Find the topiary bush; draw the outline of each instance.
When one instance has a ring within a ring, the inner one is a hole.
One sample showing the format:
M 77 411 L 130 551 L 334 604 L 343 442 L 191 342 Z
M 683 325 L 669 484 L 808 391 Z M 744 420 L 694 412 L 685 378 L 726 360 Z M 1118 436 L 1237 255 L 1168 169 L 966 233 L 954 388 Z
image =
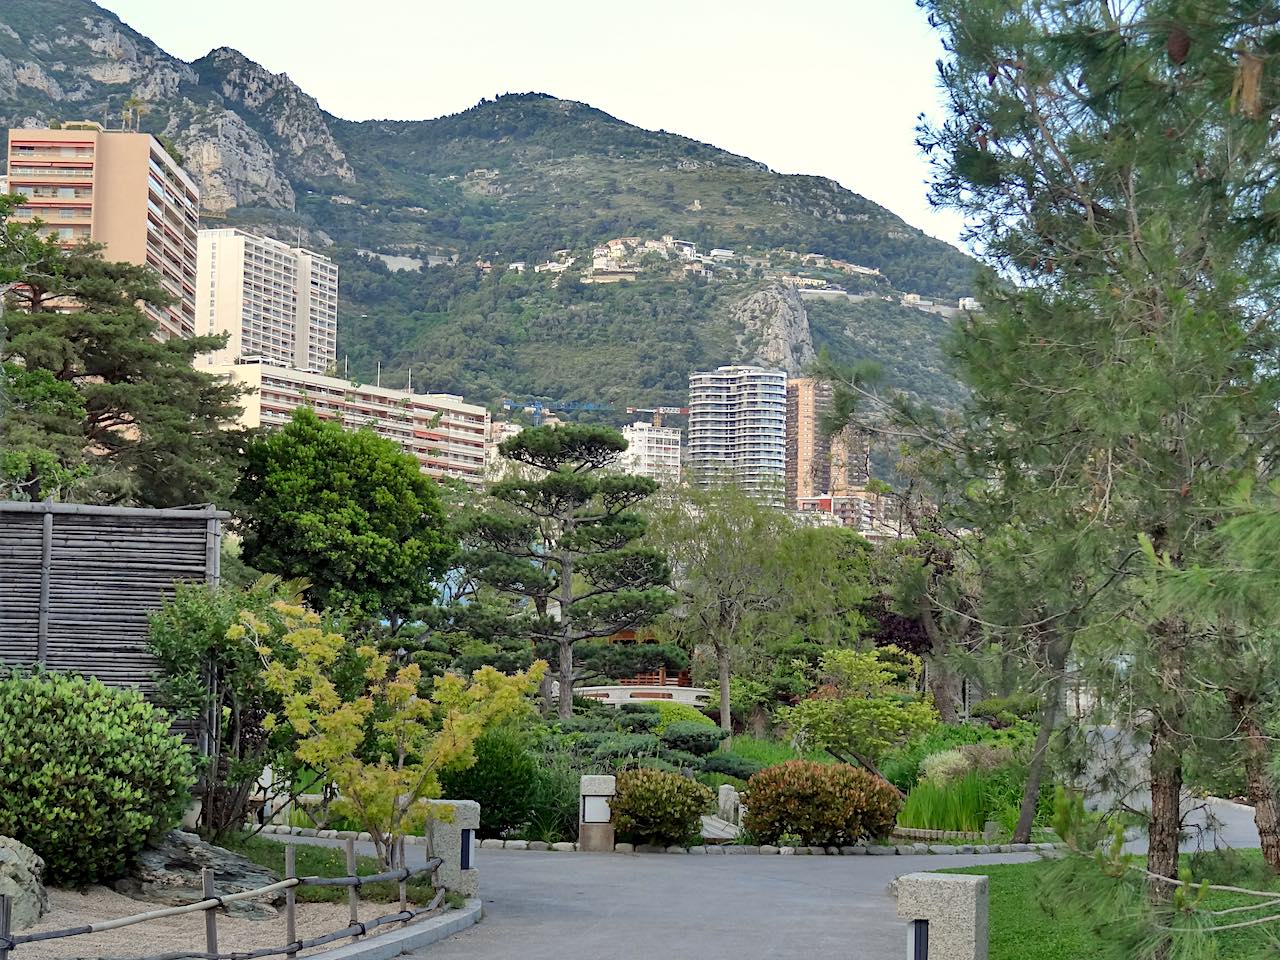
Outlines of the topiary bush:
M 592 759 L 598 763 L 607 763 L 614 761 L 647 756 L 655 756 L 660 753 L 661 745 L 659 738 L 651 734 L 616 734 L 603 740 L 592 752 Z
M 703 767 L 706 772 L 724 775 L 742 780 L 747 780 L 764 767 L 762 763 L 735 753 L 726 753 L 717 751 L 704 758 Z
M 641 712 L 621 712 L 617 719 L 617 726 L 626 732 L 639 733 L 653 733 L 661 719 L 656 710 L 648 710 Z
M 95 679 L 55 674 L 43 674 L 0 679 L 0 833 L 25 843 L 45 860 L 47 880 L 56 884 L 81 886 L 119 877 L 148 840 L 177 824 L 190 802 L 194 777 L 190 753 L 179 737 L 170 734 L 168 718 L 133 691 L 110 689 Z
M 715 726 L 691 721 L 677 721 L 667 725 L 660 733 L 663 744 L 671 749 L 685 751 L 692 754 L 702 756 L 716 751 L 721 741 L 727 736 L 726 732 Z
M 533 815 L 533 803 L 539 771 L 537 761 L 530 751 L 523 735 L 508 727 L 499 727 L 486 732 L 474 743 L 476 761 L 467 769 L 446 771 L 441 777 L 442 795 L 451 799 L 467 799 L 479 802 L 481 816 L 480 827 L 483 837 L 496 837 L 525 825 Z
M 978 701 L 971 706 L 970 715 L 976 719 L 981 719 L 1007 727 L 1018 720 L 1033 720 L 1037 718 L 1042 704 L 1041 698 L 1035 694 L 1013 694 L 1005 697 L 994 697 Z
M 663 846 L 686 843 L 698 834 L 701 815 L 711 812 L 715 797 L 707 787 L 689 778 L 658 769 L 635 769 L 618 775 L 615 795 L 611 802 L 615 826 L 619 838 L 628 842 L 654 844 Z
M 661 735 L 671 724 L 679 722 L 693 722 L 709 727 L 716 727 L 715 722 L 705 714 L 692 705 L 667 701 L 661 701 L 654 704 L 660 719 L 654 731 Z
M 743 801 L 747 809 L 744 827 L 764 844 L 778 844 L 785 835 L 799 839 L 799 845 L 815 846 L 846 845 L 863 838 L 879 839 L 888 836 L 894 827 L 902 799 L 891 785 L 864 770 L 845 764 L 822 764 L 810 761 L 796 760 L 764 768 L 750 778 Z

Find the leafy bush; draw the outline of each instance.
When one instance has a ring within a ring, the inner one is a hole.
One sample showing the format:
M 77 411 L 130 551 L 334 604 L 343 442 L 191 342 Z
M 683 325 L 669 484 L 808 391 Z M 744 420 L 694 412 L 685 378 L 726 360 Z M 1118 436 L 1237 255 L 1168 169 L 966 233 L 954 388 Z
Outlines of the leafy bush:
M 622 703 L 619 707 L 619 712 L 626 714 L 657 714 L 657 702 L 643 702 L 631 701 Z
M 1000 722 L 1003 726 L 1018 720 L 1034 720 L 1039 714 L 1041 699 L 1035 694 L 1014 694 L 1004 697 L 987 698 L 974 703 L 969 710 L 972 718 Z
M 707 773 L 720 774 L 742 780 L 747 780 L 765 766 L 758 761 L 730 752 L 715 752 L 704 758 L 703 767 Z
M 532 803 L 539 774 L 538 763 L 529 750 L 525 737 L 511 727 L 500 727 L 486 732 L 474 743 L 476 761 L 467 769 L 446 771 L 441 777 L 443 795 L 451 799 L 469 799 L 479 802 L 481 815 L 480 828 L 483 836 L 496 837 L 525 825 L 533 813 Z
M 661 734 L 672 724 L 678 722 L 691 722 L 714 728 L 716 723 L 695 707 L 691 705 L 676 702 L 662 701 L 655 704 L 660 719 L 655 729 L 656 733 Z
M 661 745 L 659 738 L 651 734 L 616 734 L 605 739 L 592 751 L 592 758 L 599 763 L 607 763 L 617 760 L 657 755 L 660 751 Z
M 690 721 L 676 721 L 666 726 L 661 732 L 661 739 L 664 745 L 672 749 L 685 751 L 699 756 L 709 754 L 715 751 L 727 733 L 717 727 Z
M 32 677 L 13 676 L 0 681 L 0 835 L 12 836 L 31 847 L 45 860 L 48 881 L 82 886 L 119 876 L 149 839 L 177 824 L 189 802 L 193 776 L 191 759 L 181 739 L 170 734 L 167 717 L 132 691 L 110 689 L 96 679 L 43 673 Z
M 696 781 L 668 772 L 652 769 L 637 769 L 620 774 L 617 781 L 617 791 L 611 805 L 618 834 L 625 841 L 663 845 L 684 843 L 697 834 L 701 816 L 711 810 L 714 798 L 710 790 Z
M 890 785 L 864 770 L 845 764 L 823 764 L 809 761 L 795 760 L 763 769 L 750 778 L 744 800 L 747 810 L 744 828 L 765 844 L 777 844 L 785 834 L 799 837 L 802 845 L 845 845 L 862 838 L 882 838 L 892 831 L 901 803 L 900 797 Z
M 659 758 L 670 764 L 675 768 L 681 770 L 689 770 L 697 773 L 704 769 L 705 758 L 683 750 L 663 749 L 658 754 Z
M 617 719 L 617 724 L 623 731 L 637 733 L 653 733 L 660 721 L 660 717 L 655 709 L 642 712 L 630 712 L 620 713 Z
M 971 770 L 970 760 L 961 749 L 955 748 L 927 756 L 920 765 L 920 782 L 942 786 L 966 776 Z
M 538 755 L 538 772 L 533 782 L 529 798 L 530 814 L 525 832 L 526 838 L 552 842 L 576 839 L 579 821 L 580 775 L 591 770 L 583 770 L 569 753 L 561 750 L 555 750 Z

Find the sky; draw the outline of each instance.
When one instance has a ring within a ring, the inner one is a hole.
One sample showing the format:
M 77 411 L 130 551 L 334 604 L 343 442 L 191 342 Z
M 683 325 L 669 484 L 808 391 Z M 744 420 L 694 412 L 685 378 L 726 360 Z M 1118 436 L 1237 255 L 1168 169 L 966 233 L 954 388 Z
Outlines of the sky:
M 631 124 L 674 132 L 762 161 L 779 172 L 824 175 L 884 206 L 933 236 L 956 243 L 962 223 L 956 213 L 932 210 L 927 200 L 928 166 L 914 145 L 916 117 L 940 112 L 935 63 L 942 49 L 913 0 L 813 0 L 785 5 L 773 0 L 639 0 L 607 2 L 487 0 L 483 3 L 400 0 L 222 0 L 199 4 L 157 0 L 98 0 L 174 56 L 193 61 L 217 46 L 232 46 L 273 72 L 284 72 L 331 113 L 346 119 L 427 119 L 454 113 L 502 93 L 535 91 L 589 103 Z

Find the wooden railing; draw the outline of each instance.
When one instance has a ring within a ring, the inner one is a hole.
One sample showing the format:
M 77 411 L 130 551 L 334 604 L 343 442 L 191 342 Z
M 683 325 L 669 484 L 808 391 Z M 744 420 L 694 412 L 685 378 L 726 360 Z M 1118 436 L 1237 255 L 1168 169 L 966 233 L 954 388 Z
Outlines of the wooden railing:
M 667 686 L 692 687 L 691 675 L 686 671 L 668 673 L 664 665 L 656 672 L 638 674 L 632 677 L 619 680 L 619 685 L 626 686 Z
M 440 889 L 428 905 L 410 910 L 407 900 L 407 881 L 413 878 L 435 873 L 443 862 L 438 858 L 429 859 L 424 867 L 409 870 L 404 864 L 404 843 L 402 837 L 398 847 L 399 868 L 373 875 L 357 876 L 354 841 L 346 840 L 346 865 L 349 875 L 341 877 L 296 877 L 296 852 L 293 844 L 285 846 L 285 879 L 259 888 L 222 895 L 216 893 L 213 870 L 202 868 L 204 900 L 68 928 L 21 934 L 11 932 L 11 901 L 9 896 L 0 894 L 0 960 L 10 960 L 24 944 L 100 933 L 154 920 L 197 912 L 205 912 L 205 951 L 187 950 L 141 957 L 136 960 L 180 960 L 187 957 L 208 960 L 249 960 L 283 954 L 294 958 L 298 952 L 346 938 L 357 938 L 382 925 L 398 922 L 405 923 L 437 910 L 446 892 Z M 219 953 L 216 912 L 227 904 L 275 893 L 285 891 L 285 945 L 246 952 Z M 303 886 L 348 888 L 350 923 L 345 929 L 300 941 L 296 933 L 296 889 Z M 358 920 L 358 889 L 366 884 L 392 880 L 399 881 L 399 911 L 366 921 Z

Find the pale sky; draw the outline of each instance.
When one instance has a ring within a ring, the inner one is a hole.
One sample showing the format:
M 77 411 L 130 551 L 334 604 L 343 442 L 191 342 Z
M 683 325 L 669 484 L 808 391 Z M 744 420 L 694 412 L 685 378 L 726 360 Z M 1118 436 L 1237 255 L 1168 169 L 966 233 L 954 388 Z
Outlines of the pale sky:
M 913 0 L 810 0 L 785 4 L 772 0 L 637 0 L 606 2 L 488 0 L 476 3 L 423 0 L 221 0 L 200 4 L 158 0 L 99 0 L 126 22 L 176 56 L 193 61 L 218 45 L 234 47 L 273 72 L 285 72 L 326 110 L 345 119 L 428 119 L 462 110 L 499 93 L 536 91 L 586 102 L 637 126 L 676 132 L 764 162 L 779 172 L 824 175 L 888 208 L 930 234 L 955 242 L 961 222 L 951 211 L 932 211 L 925 197 L 928 168 L 913 142 L 916 116 L 939 111 L 935 63 L 942 49 Z

